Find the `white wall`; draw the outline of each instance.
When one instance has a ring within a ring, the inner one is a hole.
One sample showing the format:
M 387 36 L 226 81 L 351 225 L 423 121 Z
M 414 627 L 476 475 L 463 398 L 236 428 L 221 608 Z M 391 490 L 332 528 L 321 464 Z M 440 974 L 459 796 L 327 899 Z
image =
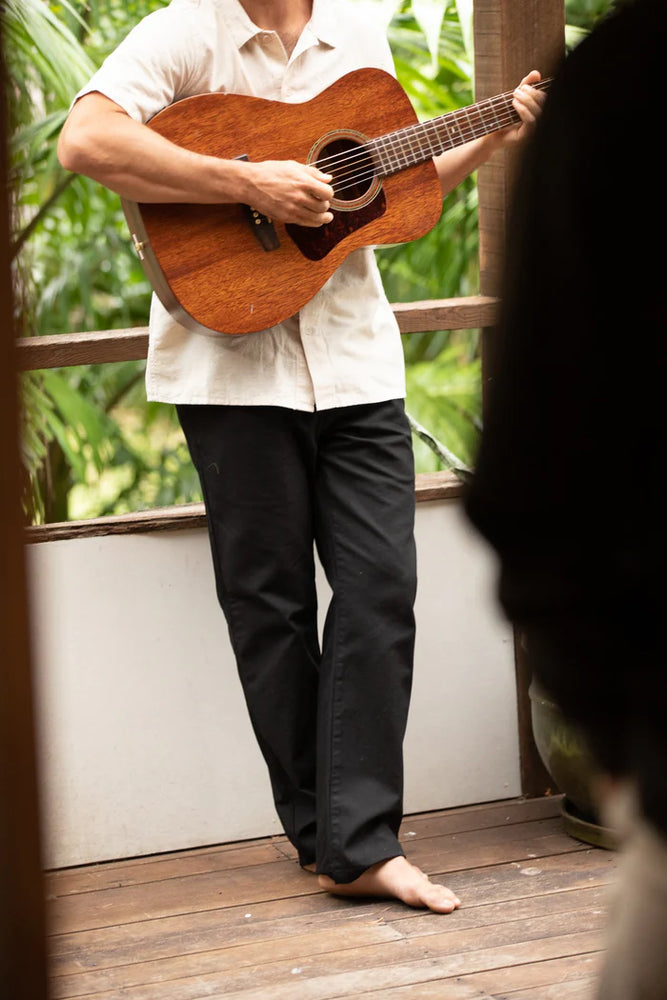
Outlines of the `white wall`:
M 278 831 L 265 770 L 250 729 L 222 615 L 216 603 L 206 531 L 202 529 L 45 542 L 29 546 L 29 556 L 45 831 L 45 866 L 58 867 L 268 835 Z M 406 812 L 423 811 L 519 795 L 520 789 L 512 634 L 497 612 L 493 594 L 494 565 L 490 553 L 464 522 L 456 500 L 418 503 L 417 522 L 419 581 L 416 677 L 406 747 Z

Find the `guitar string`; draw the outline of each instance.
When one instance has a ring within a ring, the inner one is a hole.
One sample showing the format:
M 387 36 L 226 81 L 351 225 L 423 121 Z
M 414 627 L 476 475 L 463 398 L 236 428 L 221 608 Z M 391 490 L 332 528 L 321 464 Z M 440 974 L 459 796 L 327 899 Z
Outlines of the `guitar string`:
M 505 127 L 519 120 L 517 112 L 509 104 L 513 91 L 476 105 L 451 112 L 425 123 L 417 123 L 370 141 L 351 152 L 347 150 L 315 162 L 316 166 L 324 172 L 334 173 L 334 190 L 336 195 L 375 175 L 375 168 L 358 174 L 348 170 L 345 174 L 335 173 L 336 169 L 367 161 L 370 154 L 369 147 L 381 140 L 388 158 L 393 158 L 398 171 L 439 154 L 430 149 L 422 161 L 424 150 L 420 143 L 418 149 L 421 159 L 409 162 L 414 155 L 413 136 L 419 144 L 424 137 L 432 147 L 431 137 L 435 137 L 443 152 L 451 148 Z M 443 123 L 448 119 L 455 120 L 458 132 L 457 141 L 447 146 L 440 137 Z M 493 128 L 487 128 L 483 116 L 489 113 L 493 115 Z M 544 80 L 535 85 L 535 89 L 544 89 L 552 81 Z M 469 117 L 473 107 L 475 116 L 482 122 L 476 126 Z M 352 183 L 339 187 L 336 182 L 352 178 Z M 501 100 L 506 104 L 503 108 L 493 106 Z M 402 164 L 400 157 L 407 161 Z M 465 122 L 461 128 L 460 122 Z
M 421 137 L 426 139 L 432 147 L 431 137 L 435 137 L 441 148 L 438 152 L 432 148 L 426 152 L 423 146 L 418 145 L 419 158 L 414 160 L 415 148 L 409 129 L 403 129 L 381 137 L 383 141 L 383 151 L 395 167 L 395 172 L 438 155 L 446 150 L 501 129 L 517 121 L 516 115 L 509 115 L 504 119 L 498 116 L 493 129 L 471 126 L 466 129 L 459 129 L 460 141 L 448 145 L 440 139 L 438 129 L 430 125 L 426 125 L 419 131 Z M 371 155 L 369 148 L 378 141 L 376 139 L 358 147 L 352 152 L 339 153 L 331 157 L 315 161 L 314 165 L 324 172 L 334 174 L 334 190 L 343 191 L 378 172 L 373 168 L 357 174 L 352 169 L 343 174 L 340 169 L 367 162 Z M 352 185 L 338 186 L 337 182 L 345 181 L 352 178 Z M 383 172 L 381 176 L 389 176 L 389 172 Z M 328 171 L 322 164 L 330 166 Z M 417 143 L 421 139 L 417 135 Z M 333 161 L 337 162 L 331 167 Z
M 460 141 L 448 145 L 440 140 L 438 128 L 424 124 L 423 130 L 419 129 L 420 135 L 432 146 L 431 139 L 434 135 L 441 148 L 438 152 L 431 148 L 424 156 L 425 150 L 420 144 L 417 148 L 420 157 L 414 160 L 415 146 L 407 128 L 382 137 L 383 142 L 392 143 L 390 148 L 384 147 L 385 154 L 395 167 L 393 171 L 380 173 L 381 177 L 390 176 L 390 172 L 398 172 L 417 163 L 426 161 L 431 157 L 517 122 L 517 115 L 508 115 L 504 121 L 500 116 L 492 129 L 470 127 L 466 130 L 459 129 Z M 369 148 L 378 140 L 371 140 L 367 143 L 357 148 L 353 152 L 347 151 L 322 160 L 315 161 L 314 165 L 322 171 L 333 175 L 333 184 L 335 196 L 378 174 L 374 166 L 364 166 L 363 170 L 355 172 L 354 166 L 367 164 L 372 157 Z M 340 186 L 341 181 L 351 181 Z M 329 170 L 322 165 L 329 165 Z M 333 160 L 337 162 L 331 167 Z M 419 135 L 416 142 L 420 142 Z
M 447 115 L 429 122 L 414 124 L 370 140 L 366 143 L 355 148 L 353 152 L 346 150 L 322 159 L 318 159 L 315 163 L 320 170 L 324 166 L 334 167 L 363 157 L 369 146 L 382 142 L 386 144 L 399 145 L 405 139 L 410 142 L 410 136 L 416 134 L 438 136 L 442 131 L 442 126 L 444 119 L 450 117 Z M 461 141 L 466 142 L 496 130 L 496 121 L 498 130 L 517 120 L 516 112 L 505 117 L 494 115 L 494 126 L 490 129 L 480 126 L 476 127 L 469 123 L 465 130 L 459 128 L 459 132 L 466 137 Z M 439 155 L 434 152 L 430 155 Z
M 505 124 L 510 124 L 517 114 L 511 106 L 511 102 L 514 91 L 482 101 L 478 104 L 469 106 L 450 112 L 424 123 L 416 123 L 375 139 L 390 139 L 395 136 L 415 130 L 430 128 L 435 131 L 448 119 L 468 118 L 470 123 L 469 113 L 473 113 L 479 118 L 483 118 L 480 109 L 490 110 L 497 119 L 495 104 L 499 105 L 503 114 L 509 111 L 512 117 L 506 120 Z M 533 85 L 535 89 L 544 89 L 552 82 L 549 78 Z M 339 153 L 322 162 L 334 162 L 337 158 L 344 157 L 346 153 Z M 470 138 L 479 137 L 473 133 Z M 486 130 L 479 134 L 485 134 Z
M 428 130 L 437 133 L 448 119 L 456 120 L 466 118 L 468 122 L 467 128 L 470 133 L 464 141 L 476 138 L 495 130 L 496 126 L 490 129 L 482 127 L 481 131 L 476 131 L 469 116 L 473 113 L 478 119 L 482 119 L 482 108 L 485 112 L 490 111 L 496 121 L 500 121 L 495 111 L 500 110 L 501 115 L 509 115 L 497 128 L 502 128 L 518 120 L 518 114 L 511 105 L 514 90 L 469 106 L 452 111 L 423 123 L 415 123 L 369 141 L 367 145 L 382 140 L 391 140 L 395 137 L 417 131 Z M 316 162 L 330 164 L 339 159 L 344 158 L 349 151 L 345 151 Z M 540 90 L 545 89 L 552 83 L 551 78 L 535 83 L 532 88 Z

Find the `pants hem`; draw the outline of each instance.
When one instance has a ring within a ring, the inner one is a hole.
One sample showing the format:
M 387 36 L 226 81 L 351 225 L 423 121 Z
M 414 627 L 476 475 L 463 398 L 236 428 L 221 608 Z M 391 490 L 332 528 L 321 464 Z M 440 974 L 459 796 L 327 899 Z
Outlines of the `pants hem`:
M 344 868 L 327 867 L 326 871 L 324 867 L 317 866 L 317 874 L 321 874 L 330 878 L 337 884 L 348 884 L 354 881 L 370 868 L 382 862 L 390 860 L 395 857 L 405 857 L 404 851 L 399 847 L 393 853 L 385 854 L 374 860 L 360 866 Z

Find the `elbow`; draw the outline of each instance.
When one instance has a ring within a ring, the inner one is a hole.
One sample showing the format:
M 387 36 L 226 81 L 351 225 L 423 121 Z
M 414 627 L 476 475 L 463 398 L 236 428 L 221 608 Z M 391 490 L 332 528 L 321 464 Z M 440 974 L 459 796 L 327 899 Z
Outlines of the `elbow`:
M 56 152 L 58 160 L 64 169 L 73 173 L 85 174 L 89 172 L 91 160 L 90 151 L 90 145 L 85 136 L 80 134 L 79 130 L 73 129 L 67 121 L 58 139 Z
M 109 114 L 109 102 L 97 94 L 87 94 L 74 104 L 64 124 L 58 139 L 56 154 L 61 165 L 68 171 L 97 179 L 99 171 L 104 168 L 109 152 L 109 144 L 115 134 L 116 119 Z

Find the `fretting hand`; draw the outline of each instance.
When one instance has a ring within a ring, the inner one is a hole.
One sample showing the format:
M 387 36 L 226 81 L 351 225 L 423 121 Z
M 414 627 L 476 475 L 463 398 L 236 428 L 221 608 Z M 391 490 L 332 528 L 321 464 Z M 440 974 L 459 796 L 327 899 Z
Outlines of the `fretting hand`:
M 541 81 L 541 75 L 538 70 L 533 70 L 524 78 L 514 92 L 512 104 L 521 119 L 520 123 L 502 132 L 503 140 L 503 146 L 523 141 L 531 132 L 541 112 L 546 96 L 546 91 L 536 89 L 532 85 Z

